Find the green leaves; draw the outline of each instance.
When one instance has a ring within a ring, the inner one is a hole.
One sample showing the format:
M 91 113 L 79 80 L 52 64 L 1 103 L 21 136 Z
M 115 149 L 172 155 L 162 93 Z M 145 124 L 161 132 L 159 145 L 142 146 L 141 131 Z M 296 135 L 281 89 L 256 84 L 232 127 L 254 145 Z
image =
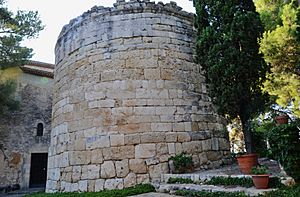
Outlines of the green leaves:
M 271 65 L 271 72 L 268 76 L 268 80 L 264 83 L 265 89 L 268 93 L 277 97 L 276 102 L 279 105 L 285 108 L 290 107 L 295 116 L 300 117 L 300 71 L 299 67 L 300 63 L 300 30 L 299 32 L 300 24 L 300 7 L 296 1 L 285 1 L 279 4 L 274 1 L 269 3 L 277 12 L 277 18 L 280 18 L 281 23 L 278 23 L 276 27 L 264 32 L 263 37 L 260 41 L 260 52 L 264 55 L 264 59 Z M 273 23 L 272 22 L 266 20 L 266 23 Z M 260 13 L 264 15 L 264 12 Z
M 25 47 L 21 46 L 21 42 L 25 39 L 31 38 L 35 38 L 38 34 L 44 27 L 42 24 L 37 12 L 29 11 L 27 12 L 19 10 L 16 15 L 15 15 L 6 8 L 3 1 L 0 1 L 0 68 L 12 66 L 18 66 L 23 64 L 27 60 L 32 57 L 32 49 Z
M 0 0 L 0 69 L 13 66 L 19 66 L 25 63 L 28 59 L 32 57 L 32 49 L 20 45 L 24 39 L 36 37 L 40 31 L 44 28 L 42 25 L 37 12 L 30 11 L 28 12 L 22 11 L 18 11 L 16 15 L 15 15 L 4 6 L 4 1 Z M 8 110 L 13 110 L 17 108 L 18 102 L 14 100 L 15 84 L 11 81 L 3 81 L 0 74 L 0 114 L 2 114 Z
M 213 1 L 215 0 L 197 0 L 196 5 L 198 34 L 197 43 L 197 61 L 205 71 L 206 79 L 209 85 L 209 93 L 220 114 L 226 115 L 232 119 L 239 117 L 241 120 L 245 131 L 245 125 L 248 120 L 263 109 L 268 99 L 268 95 L 262 92 L 261 88 L 265 79 L 266 72 L 270 69 L 264 61 L 259 53 L 259 46 L 257 41 L 263 30 L 258 13 L 255 12 L 255 8 L 252 1 L 241 0 Z
M 0 104 L 1 102 L 0 109 L 0 114 L 3 114 L 5 111 L 10 110 L 14 110 L 18 109 L 19 105 L 19 102 L 14 100 L 13 95 L 14 91 L 15 93 L 16 86 L 15 82 L 9 80 L 5 82 L 0 82 Z
M 193 164 L 192 157 L 185 154 L 186 153 L 180 153 L 182 154 L 178 154 L 169 158 L 169 160 L 172 160 L 176 171 L 180 173 L 185 172 L 189 170 L 193 167 Z

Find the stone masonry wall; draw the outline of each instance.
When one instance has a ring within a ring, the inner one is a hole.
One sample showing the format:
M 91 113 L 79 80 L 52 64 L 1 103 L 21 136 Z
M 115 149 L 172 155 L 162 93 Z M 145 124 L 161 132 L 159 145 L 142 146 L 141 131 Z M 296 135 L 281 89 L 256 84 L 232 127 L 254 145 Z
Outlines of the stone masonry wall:
M 16 80 L 18 87 L 16 95 L 20 102 L 20 108 L 16 111 L 9 113 L 2 114 L 0 118 L 0 186 L 7 186 L 15 184 L 19 184 L 23 188 L 28 188 L 29 186 L 31 159 L 31 153 L 47 153 L 50 142 L 51 120 L 52 98 L 51 79 L 45 78 L 44 79 L 49 81 L 49 85 L 36 85 L 33 83 L 41 83 L 40 80 L 42 77 L 29 75 L 24 73 Z M 42 123 L 44 127 L 43 136 L 37 136 L 37 123 Z
M 229 146 L 223 132 L 225 128 L 221 118 L 214 112 L 210 99 L 207 94 L 205 80 L 200 71 L 200 66 L 193 63 L 193 50 L 195 34 L 193 27 L 193 14 L 182 11 L 175 3 L 166 4 L 135 0 L 128 2 L 118 0 L 112 8 L 96 7 L 76 18 L 63 28 L 56 45 L 56 58 L 51 145 L 49 150 L 47 192 L 66 191 L 95 191 L 127 187 L 140 183 L 159 180 L 160 174 L 169 172 L 168 157 L 184 151 L 192 156 L 196 167 L 213 167 L 221 164 L 223 159 L 229 152 Z

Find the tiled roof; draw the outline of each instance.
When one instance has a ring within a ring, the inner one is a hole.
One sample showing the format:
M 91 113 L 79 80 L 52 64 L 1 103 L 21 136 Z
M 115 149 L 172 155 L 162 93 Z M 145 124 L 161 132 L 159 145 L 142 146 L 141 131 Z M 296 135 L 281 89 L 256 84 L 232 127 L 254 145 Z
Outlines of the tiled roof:
M 54 65 L 52 64 L 36 61 L 29 61 L 28 63 L 21 66 L 20 67 L 23 72 L 35 75 L 37 75 L 45 77 L 53 78 L 54 76 L 53 72 L 54 68 Z

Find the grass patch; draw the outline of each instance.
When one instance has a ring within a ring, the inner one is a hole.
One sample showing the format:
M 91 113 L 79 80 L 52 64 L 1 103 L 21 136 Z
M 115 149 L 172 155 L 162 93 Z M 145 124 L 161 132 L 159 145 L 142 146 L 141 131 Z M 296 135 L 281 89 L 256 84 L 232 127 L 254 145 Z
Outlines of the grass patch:
M 253 183 L 252 178 L 248 178 L 244 177 L 240 178 L 236 177 L 212 177 L 210 181 L 205 182 L 205 184 L 214 185 L 235 186 L 241 186 L 246 187 L 248 188 L 253 186 Z
M 300 195 L 300 185 L 298 184 L 292 187 L 283 187 L 278 190 L 274 191 L 272 191 L 266 194 L 265 197 L 299 197 Z
M 207 184 L 214 185 L 233 186 L 240 186 L 249 188 L 254 186 L 252 179 L 253 178 L 244 177 L 238 178 L 240 177 L 212 177 L 212 179 L 204 183 Z M 280 181 L 278 177 L 270 177 L 269 186 L 271 188 L 280 188 L 285 186 L 280 182 Z
M 27 197 L 80 197 L 97 197 L 125 197 L 129 196 L 134 195 L 145 193 L 153 192 L 156 190 L 155 189 L 152 185 L 148 184 L 139 184 L 134 187 L 126 188 L 125 188 L 121 190 L 114 189 L 116 190 L 105 190 L 98 192 L 94 192 L 74 193 L 36 193 L 24 196 Z
M 242 192 L 235 192 L 231 193 L 225 192 L 216 192 L 200 191 L 182 190 L 177 190 L 175 193 L 176 195 L 192 197 L 247 197 L 249 196 Z
M 190 184 L 195 182 L 189 178 L 185 178 L 177 177 L 176 178 L 170 177 L 167 182 L 168 183 L 172 184 L 176 183 L 185 184 Z

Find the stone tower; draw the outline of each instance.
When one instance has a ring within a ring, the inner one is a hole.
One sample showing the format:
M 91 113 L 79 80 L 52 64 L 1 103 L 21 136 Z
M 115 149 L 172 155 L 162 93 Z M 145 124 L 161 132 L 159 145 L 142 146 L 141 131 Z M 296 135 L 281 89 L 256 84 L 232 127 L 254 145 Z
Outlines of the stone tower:
M 128 187 L 140 183 L 159 180 L 160 174 L 169 172 L 168 157 L 184 151 L 192 156 L 196 167 L 210 167 L 220 165 L 224 156 L 229 153 L 229 146 L 224 134 L 224 125 L 213 109 L 210 99 L 207 94 L 205 81 L 200 71 L 200 66 L 193 63 L 193 49 L 195 38 L 195 33 L 193 27 L 193 14 L 183 11 L 173 2 L 166 4 L 137 0 L 117 0 L 113 8 L 97 7 L 72 20 L 61 31 L 55 49 L 56 57 L 52 131 L 51 143 L 49 151 L 47 192 L 64 191 L 98 191 L 104 189 L 110 189 Z

